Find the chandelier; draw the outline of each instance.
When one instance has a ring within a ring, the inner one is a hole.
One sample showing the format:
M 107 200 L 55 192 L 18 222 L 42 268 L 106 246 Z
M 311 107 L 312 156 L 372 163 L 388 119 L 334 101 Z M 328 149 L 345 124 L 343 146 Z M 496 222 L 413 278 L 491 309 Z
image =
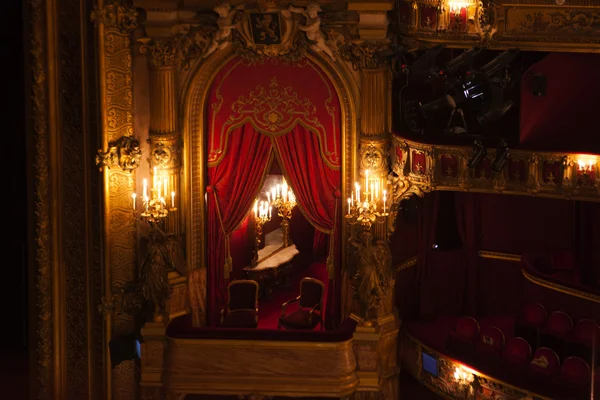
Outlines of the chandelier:
M 272 187 L 269 193 L 267 191 L 267 196 L 268 202 L 272 202 L 272 204 L 278 211 L 278 216 L 282 218 L 281 224 L 283 236 L 283 247 L 287 247 L 293 244 L 292 243 L 289 232 L 289 225 L 292 215 L 292 211 L 296 204 L 296 198 L 293 192 L 289 187 L 285 179 L 283 179 L 282 183 Z
M 169 181 L 167 172 L 154 167 L 152 186 L 148 188 L 148 180 L 143 178 L 143 189 L 141 197 L 142 203 L 141 213 L 137 208 L 137 195 L 135 192 L 131 194 L 133 211 L 137 219 L 139 214 L 139 219 L 152 225 L 155 225 L 163 221 L 169 214 L 169 212 L 173 212 L 177 210 L 175 206 L 175 191 L 169 192 Z
M 351 197 L 347 199 L 348 205 L 345 217 L 351 225 L 359 224 L 365 229 L 370 229 L 373 224 L 378 223 L 383 223 L 389 215 L 388 211 L 387 196 L 387 191 L 381 178 L 370 176 L 369 170 L 365 170 L 365 180 L 364 191 L 362 191 L 361 185 L 355 181 L 355 190 L 351 193 Z

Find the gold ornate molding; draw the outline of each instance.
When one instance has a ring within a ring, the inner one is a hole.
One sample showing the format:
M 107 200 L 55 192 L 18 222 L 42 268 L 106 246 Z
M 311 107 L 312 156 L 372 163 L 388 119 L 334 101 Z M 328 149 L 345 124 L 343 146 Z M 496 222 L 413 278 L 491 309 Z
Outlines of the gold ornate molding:
M 506 261 L 516 262 L 520 262 L 522 258 L 522 256 L 517 254 L 498 252 L 488 251 L 482 250 L 478 252 L 478 256 L 482 258 L 492 259 L 496 259 Z
M 339 46 L 338 50 L 341 57 L 344 61 L 350 62 L 355 70 L 372 69 L 378 69 L 387 68 L 389 61 L 385 56 L 386 52 L 389 52 L 390 48 L 390 43 L 386 41 L 373 41 L 355 42 L 345 39 L 345 43 Z
M 130 136 L 122 136 L 116 140 L 109 142 L 107 151 L 98 150 L 98 154 L 96 157 L 96 164 L 101 170 L 105 167 L 109 168 L 119 168 L 124 171 L 130 172 L 139 167 L 141 158 L 141 152 L 139 140 L 137 138 Z
M 396 266 L 396 272 L 399 272 L 413 267 L 417 265 L 417 255 L 413 257 L 409 258 L 400 263 Z
M 149 64 L 152 68 L 175 67 L 178 63 L 180 59 L 179 51 L 181 42 L 180 42 L 179 38 L 159 39 L 142 38 L 137 40 L 141 43 L 140 50 L 141 53 L 147 55 Z
M 600 52 L 600 26 L 597 21 L 600 14 L 600 5 L 589 0 L 577 0 L 569 2 L 568 9 L 553 0 L 525 0 L 491 1 L 471 0 L 454 3 L 450 0 L 400 0 L 400 28 L 402 32 L 417 40 L 434 44 L 443 43 L 450 47 L 463 47 L 482 46 L 492 49 L 505 49 L 517 47 L 523 50 L 551 51 Z
M 597 303 L 600 303 L 600 295 L 584 292 L 580 290 L 563 285 L 543 279 L 530 273 L 524 269 L 522 269 L 522 273 L 525 278 L 531 282 L 535 284 L 552 290 L 561 292 L 571 296 L 579 297 L 580 298 Z
M 600 201 L 600 155 L 532 151 L 522 150 L 511 150 L 510 157 L 500 173 L 490 169 L 496 149 L 487 149 L 489 155 L 475 168 L 471 169 L 467 165 L 472 149 L 468 147 L 424 144 L 394 136 L 390 153 L 390 161 L 392 172 L 389 178 L 393 187 L 393 198 L 395 203 L 414 194 L 421 196 L 432 190 L 467 191 L 487 193 L 522 195 L 596 202 Z M 579 168 L 579 163 L 583 159 L 592 171 L 586 175 Z
M 362 170 L 369 170 L 371 174 L 379 176 L 380 175 L 385 176 L 389 170 L 389 147 L 390 143 L 389 138 L 380 138 L 364 137 L 361 137 L 361 144 L 359 152 L 360 168 Z
M 126 5 L 124 1 L 115 1 L 114 3 L 108 4 L 101 8 L 94 6 L 91 16 L 92 22 L 103 25 L 108 28 L 114 28 L 124 33 L 128 33 L 134 30 L 138 25 L 139 12 L 134 8 Z

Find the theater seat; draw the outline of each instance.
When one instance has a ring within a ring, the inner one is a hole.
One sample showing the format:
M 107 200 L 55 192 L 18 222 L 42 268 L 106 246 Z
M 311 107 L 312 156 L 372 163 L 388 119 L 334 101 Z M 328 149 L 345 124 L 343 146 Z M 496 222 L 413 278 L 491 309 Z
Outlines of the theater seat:
M 540 346 L 550 348 L 556 351 L 560 356 L 564 357 L 566 353 L 565 347 L 568 334 L 573 330 L 573 321 L 569 315 L 562 311 L 554 311 L 548 318 L 546 325 L 540 329 L 539 342 Z
M 282 313 L 279 320 L 278 329 L 282 327 L 289 329 L 313 329 L 320 324 L 322 330 L 323 326 L 322 311 L 323 313 L 323 301 L 325 286 L 323 282 L 313 278 L 305 277 L 300 281 L 300 295 L 282 304 Z M 297 310 L 290 313 L 286 313 L 286 308 L 290 303 L 299 302 Z
M 596 349 L 600 348 L 600 326 L 593 319 L 580 319 L 575 325 L 573 329 L 567 336 L 567 356 L 573 356 L 581 358 L 591 364 L 593 355 L 593 345 L 595 340 L 596 345 Z M 597 353 L 596 364 L 600 363 L 600 357 Z
M 513 337 L 507 341 L 503 352 L 502 353 L 502 359 L 504 363 L 511 366 L 522 367 L 526 365 L 530 362 L 532 354 L 532 349 L 530 345 L 524 338 L 518 337 Z
M 563 362 L 561 366 L 560 372 L 561 378 L 565 383 L 574 385 L 579 386 L 584 386 L 590 383 L 591 376 L 591 372 L 590 367 L 586 361 L 578 357 L 567 357 Z
M 474 357 L 474 348 L 479 338 L 480 328 L 476 319 L 472 317 L 460 317 L 458 320 L 454 329 L 449 332 L 447 346 L 449 351 L 465 361 L 471 361 Z
M 514 336 L 523 338 L 528 341 L 533 348 L 538 348 L 539 330 L 546 322 L 547 318 L 547 312 L 544 306 L 538 303 L 531 303 L 524 306 L 521 312 L 516 318 Z
M 480 330 L 479 340 L 477 342 L 475 350 L 476 358 L 479 365 L 490 367 L 494 365 L 498 360 L 505 345 L 505 334 L 496 326 L 483 325 Z
M 552 376 L 558 373 L 561 367 L 560 360 L 559 356 L 554 350 L 546 347 L 541 347 L 536 350 L 531 360 L 530 365 L 530 370 L 537 375 L 547 377 Z

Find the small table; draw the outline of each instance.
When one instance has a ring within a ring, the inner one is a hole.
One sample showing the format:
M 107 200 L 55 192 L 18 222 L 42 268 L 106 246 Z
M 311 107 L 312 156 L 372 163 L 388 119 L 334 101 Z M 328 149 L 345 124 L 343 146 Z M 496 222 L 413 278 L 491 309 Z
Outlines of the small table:
M 276 230 L 272 235 L 266 235 L 265 242 L 265 247 L 258 252 L 259 263 L 255 267 L 249 266 L 242 269 L 250 279 L 256 280 L 259 284 L 261 298 L 269 297 L 274 286 L 284 285 L 289 271 L 291 269 L 293 259 L 300 253 L 294 244 L 287 247 L 282 247 L 282 242 L 278 240 L 281 237 Z

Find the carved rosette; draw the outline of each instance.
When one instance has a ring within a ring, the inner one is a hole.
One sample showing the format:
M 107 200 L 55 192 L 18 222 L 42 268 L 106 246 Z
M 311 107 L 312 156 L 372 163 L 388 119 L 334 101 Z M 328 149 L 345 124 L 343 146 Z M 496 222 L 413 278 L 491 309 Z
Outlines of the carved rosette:
M 389 139 L 385 138 L 376 139 L 368 137 L 361 137 L 359 155 L 361 171 L 369 170 L 369 173 L 377 176 L 386 177 L 389 171 Z
M 177 133 L 166 135 L 161 135 L 157 134 L 151 135 L 148 141 L 150 143 L 151 155 L 149 159 L 150 167 L 169 170 L 178 169 L 181 167 L 181 156 L 182 152 L 180 135 Z

